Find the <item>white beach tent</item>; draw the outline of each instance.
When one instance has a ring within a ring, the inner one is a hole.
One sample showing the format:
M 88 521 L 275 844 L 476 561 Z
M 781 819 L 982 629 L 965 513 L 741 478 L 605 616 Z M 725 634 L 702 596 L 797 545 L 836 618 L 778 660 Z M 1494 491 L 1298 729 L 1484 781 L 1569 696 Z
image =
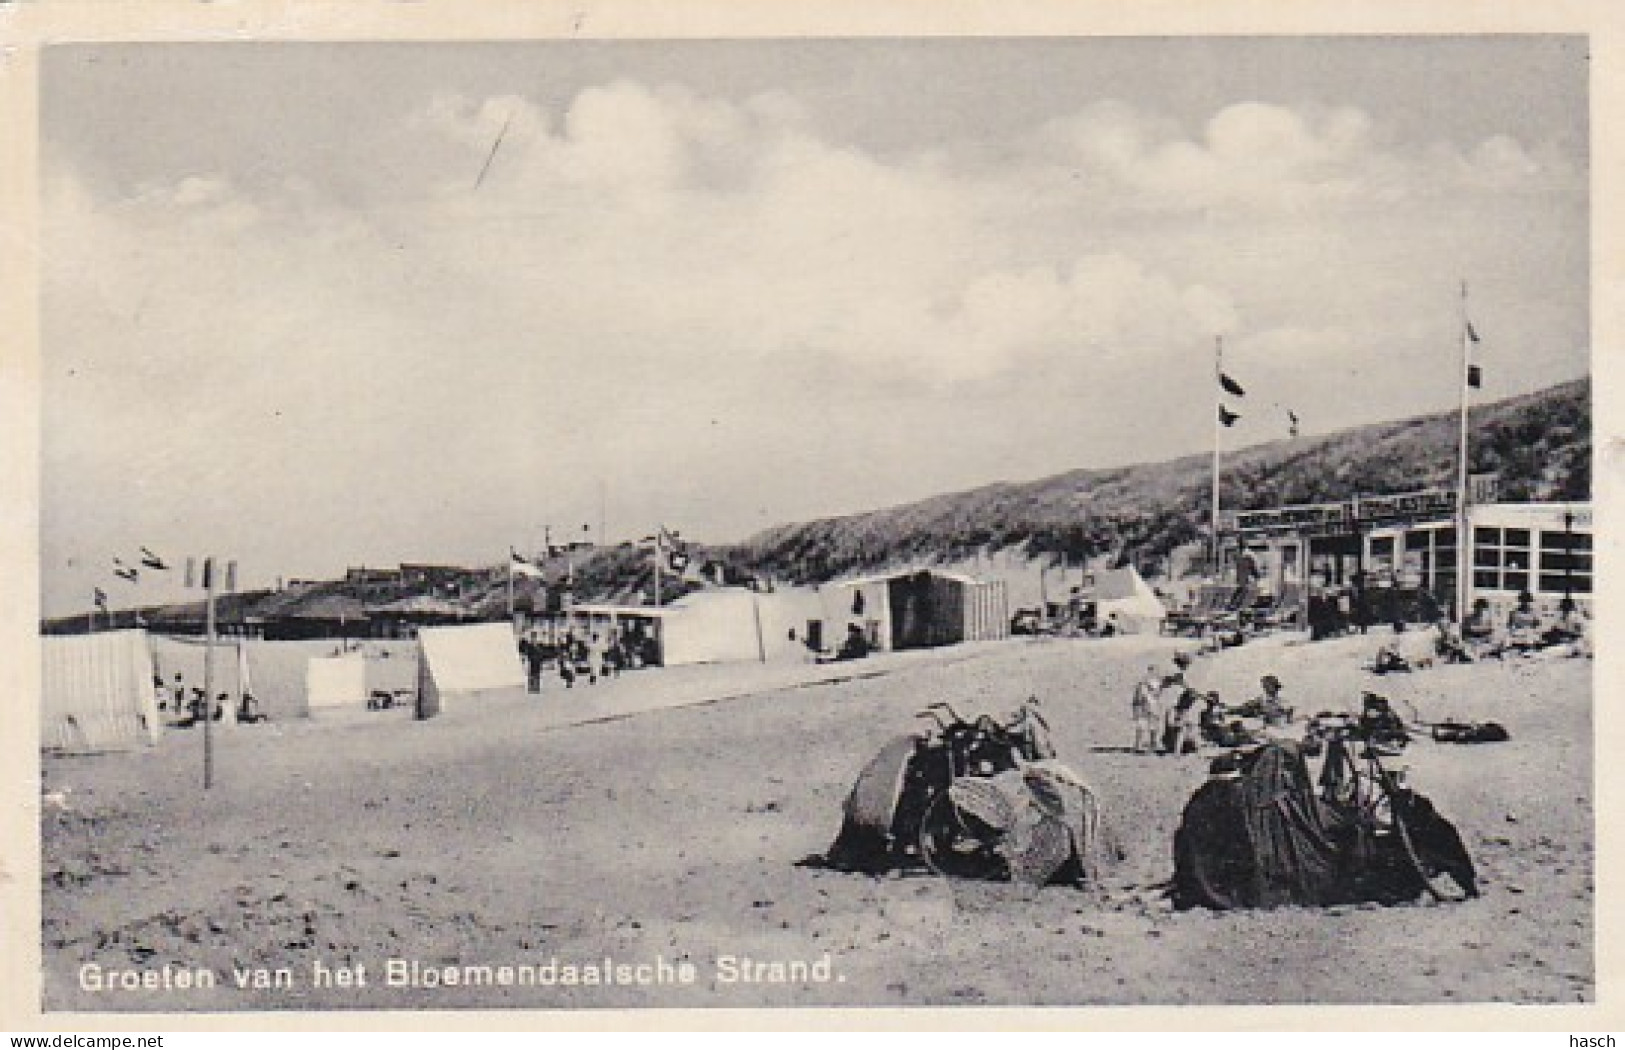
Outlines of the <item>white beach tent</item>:
M 487 623 L 464 626 L 426 627 L 419 630 L 420 658 L 418 677 L 417 718 L 424 719 L 438 714 L 448 702 L 456 703 L 490 691 L 525 687 L 525 675 L 513 629 L 508 623 Z
M 662 659 L 665 666 L 736 661 L 757 661 L 764 657 L 757 595 L 745 588 L 729 588 L 691 593 L 665 607 L 670 613 L 662 621 Z
M 367 699 L 366 661 L 362 655 L 311 657 L 307 663 L 306 691 L 308 711 L 312 715 L 337 709 L 363 710 Z
M 1157 633 L 1166 615 L 1166 607 L 1133 566 L 1103 570 L 1094 573 L 1094 585 L 1086 590 L 1085 597 L 1096 602 L 1098 622 L 1105 624 L 1109 618 L 1114 618 L 1119 630 L 1125 633 Z
M 141 629 L 72 636 L 47 636 L 42 638 L 42 708 L 41 747 L 46 750 L 78 754 L 130 749 L 157 744 L 161 730 L 155 695 L 153 660 L 148 635 Z

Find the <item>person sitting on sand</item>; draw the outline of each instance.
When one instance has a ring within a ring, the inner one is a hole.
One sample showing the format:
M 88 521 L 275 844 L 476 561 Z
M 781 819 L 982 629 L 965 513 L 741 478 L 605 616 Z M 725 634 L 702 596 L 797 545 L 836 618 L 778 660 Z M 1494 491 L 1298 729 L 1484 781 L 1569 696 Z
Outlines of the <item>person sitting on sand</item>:
M 245 692 L 242 696 L 237 717 L 238 722 L 244 724 L 255 724 L 267 720 L 265 716 L 260 712 L 258 702 L 252 693 Z
M 1462 635 L 1465 641 L 1472 644 L 1486 643 L 1492 640 L 1495 634 L 1495 627 L 1488 600 L 1483 598 L 1479 598 L 1474 601 L 1472 609 L 1462 624 Z
M 1382 645 L 1376 653 L 1371 670 L 1376 674 L 1385 674 L 1412 671 L 1411 663 L 1404 656 L 1397 642 L 1391 641 Z
M 1540 614 L 1534 605 L 1534 598 L 1527 590 L 1519 594 L 1517 606 L 1508 617 L 1508 648 L 1520 651 L 1528 651 L 1539 648 L 1544 627 Z
M 1542 645 L 1553 646 L 1563 645 L 1577 642 L 1586 636 L 1586 624 L 1577 604 L 1572 598 L 1565 597 L 1560 603 L 1557 616 L 1545 629 L 1542 635 Z
M 1209 691 L 1205 696 L 1203 709 L 1199 717 L 1200 736 L 1203 742 L 1228 749 L 1245 747 L 1257 742 L 1240 718 L 1232 717 L 1241 712 L 1225 707 L 1218 691 Z
M 1460 632 L 1448 619 L 1441 617 L 1436 622 L 1436 635 L 1434 643 L 1434 650 L 1438 658 L 1448 663 L 1469 663 L 1474 662 L 1475 657 Z
M 1401 717 L 1394 711 L 1388 698 L 1371 692 L 1364 692 L 1362 696 L 1362 710 L 1359 720 L 1360 734 L 1374 745 L 1400 750 L 1409 742 L 1410 736 Z
M 1220 693 L 1216 691 L 1209 691 L 1204 698 L 1204 704 L 1199 716 L 1199 725 L 1201 736 L 1204 741 L 1222 746 L 1230 746 L 1223 742 L 1228 738 L 1228 711 L 1223 704 Z
M 1266 725 L 1274 726 L 1286 724 L 1292 720 L 1293 709 L 1286 704 L 1282 696 L 1282 683 L 1274 674 L 1266 674 L 1260 680 L 1261 694 L 1255 702 Z
M 868 640 L 861 627 L 857 624 L 848 624 L 847 635 L 836 655 L 836 660 L 849 660 L 865 658 L 872 651 Z
M 1131 703 L 1131 717 L 1133 725 L 1132 753 L 1141 754 L 1156 751 L 1156 736 L 1157 702 L 1163 687 L 1163 681 L 1156 667 L 1149 666 L 1144 677 L 1135 685 Z

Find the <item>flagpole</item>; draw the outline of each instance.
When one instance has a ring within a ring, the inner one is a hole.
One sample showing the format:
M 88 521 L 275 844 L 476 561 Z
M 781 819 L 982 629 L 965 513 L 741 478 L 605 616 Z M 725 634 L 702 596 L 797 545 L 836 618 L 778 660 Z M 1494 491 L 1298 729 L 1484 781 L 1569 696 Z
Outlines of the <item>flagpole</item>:
M 214 567 L 214 558 L 210 557 L 204 560 L 204 579 L 206 594 L 205 641 L 204 664 L 204 700 L 202 714 L 204 721 L 203 729 L 204 759 L 203 786 L 205 790 L 212 788 L 214 777 L 213 735 L 212 731 L 214 696 L 214 652 L 216 637 L 216 593 Z
M 662 582 L 661 563 L 664 557 L 665 533 L 663 524 L 657 526 L 654 563 L 654 599 L 653 604 L 658 608 L 661 604 L 661 586 Z
M 1215 378 L 1216 400 L 1213 416 L 1214 440 L 1212 466 L 1211 497 L 1210 565 L 1216 579 L 1220 574 L 1219 551 L 1220 478 L 1220 448 L 1222 437 L 1222 424 L 1220 418 L 1223 406 L 1222 401 L 1222 336 L 1216 336 L 1215 347 Z
M 1461 350 L 1459 442 L 1457 489 L 1457 549 L 1456 624 L 1461 624 L 1465 620 L 1471 585 L 1472 557 L 1469 527 L 1468 501 L 1469 431 L 1471 348 L 1471 338 L 1467 306 L 1468 300 L 1467 284 L 1464 279 L 1461 283 Z

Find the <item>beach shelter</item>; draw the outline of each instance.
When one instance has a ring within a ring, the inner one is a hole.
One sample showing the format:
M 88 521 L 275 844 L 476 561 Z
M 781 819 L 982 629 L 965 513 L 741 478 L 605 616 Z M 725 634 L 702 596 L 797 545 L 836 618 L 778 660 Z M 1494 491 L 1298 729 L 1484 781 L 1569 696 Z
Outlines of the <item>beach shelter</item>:
M 310 714 L 316 715 L 323 711 L 346 708 L 360 710 L 364 708 L 367 698 L 365 658 L 359 655 L 308 658 L 306 684 L 307 703 Z
M 464 626 L 427 627 L 419 631 L 420 658 L 418 676 L 417 718 L 424 719 L 436 716 L 449 703 L 456 704 L 495 690 L 523 689 L 526 678 L 513 628 L 508 623 L 487 623 Z
M 745 589 L 735 588 L 692 593 L 666 606 L 672 613 L 662 621 L 664 666 L 689 664 L 760 660 L 764 658 L 760 615 L 755 594 Z
M 1005 583 L 999 580 L 982 580 L 962 574 L 933 569 L 902 569 L 878 575 L 842 581 L 825 588 L 834 603 L 825 602 L 833 623 L 859 624 L 874 645 L 883 650 L 902 650 L 1007 638 L 1009 621 Z
M 1158 633 L 1166 616 L 1166 607 L 1133 566 L 1123 568 L 1103 570 L 1094 574 L 1094 583 L 1084 597 L 1096 603 L 1097 621 L 1103 624 L 1112 618 L 1123 633 Z
M 130 749 L 157 744 L 161 730 L 155 695 L 153 660 L 148 635 L 143 629 L 78 635 L 42 637 L 42 710 L 41 745 L 44 750 L 80 754 Z

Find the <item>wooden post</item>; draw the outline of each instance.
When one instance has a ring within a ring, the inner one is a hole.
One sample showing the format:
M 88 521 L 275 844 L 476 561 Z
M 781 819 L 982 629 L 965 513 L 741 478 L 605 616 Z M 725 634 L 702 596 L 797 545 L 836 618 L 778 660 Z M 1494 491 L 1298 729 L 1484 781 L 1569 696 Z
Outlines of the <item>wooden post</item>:
M 1459 452 L 1457 498 L 1457 588 L 1455 621 L 1458 626 L 1464 623 L 1471 594 L 1473 566 L 1468 493 L 1470 383 L 1471 355 L 1471 336 L 1467 311 L 1467 285 L 1464 280 L 1461 285 L 1461 400 L 1459 430 Z
M 662 583 L 661 563 L 664 556 L 664 526 L 657 526 L 654 556 L 654 588 L 653 603 L 658 608 L 662 603 L 661 597 Z
M 753 589 L 751 593 L 753 608 L 753 614 L 759 661 L 763 663 L 767 661 L 764 637 L 759 605 L 759 595 Z
M 213 745 L 214 665 L 214 649 L 216 637 L 216 593 L 213 558 L 205 558 L 203 571 L 206 594 L 206 643 L 205 647 L 203 724 L 204 762 L 203 784 L 205 791 L 213 786 L 214 762 Z
M 1214 432 L 1211 485 L 1211 512 L 1210 557 L 1211 572 L 1216 581 L 1220 576 L 1220 540 L 1219 535 L 1220 513 L 1220 449 L 1223 431 L 1220 415 L 1223 407 L 1222 394 L 1217 392 L 1213 422 Z M 1222 336 L 1216 337 L 1215 354 L 1215 391 L 1222 391 Z

